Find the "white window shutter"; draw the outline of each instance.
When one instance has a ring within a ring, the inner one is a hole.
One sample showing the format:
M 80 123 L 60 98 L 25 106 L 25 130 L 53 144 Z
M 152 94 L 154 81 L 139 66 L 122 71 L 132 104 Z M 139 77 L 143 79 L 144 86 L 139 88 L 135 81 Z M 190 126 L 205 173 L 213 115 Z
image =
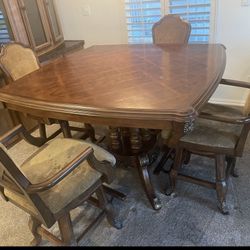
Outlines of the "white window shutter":
M 156 22 L 162 17 L 162 13 L 167 13 L 176 14 L 180 16 L 183 20 L 186 20 L 192 24 L 192 30 L 189 42 L 192 43 L 208 43 L 210 40 L 211 32 L 214 28 L 211 16 L 212 12 L 212 6 L 211 2 L 215 0 L 146 0 L 125 0 L 126 6 L 126 11 L 128 31 L 128 37 L 129 43 L 152 43 L 152 25 Z
M 169 3 L 169 13 L 178 15 L 184 20 L 188 21 L 192 26 L 192 30 L 189 42 L 192 43 L 207 43 L 209 42 L 210 32 L 211 0 L 170 0 Z
M 125 0 L 126 8 L 127 25 L 128 31 L 128 37 L 129 43 L 133 44 L 144 43 L 152 43 L 152 27 L 154 23 L 158 21 L 161 17 L 161 0 Z

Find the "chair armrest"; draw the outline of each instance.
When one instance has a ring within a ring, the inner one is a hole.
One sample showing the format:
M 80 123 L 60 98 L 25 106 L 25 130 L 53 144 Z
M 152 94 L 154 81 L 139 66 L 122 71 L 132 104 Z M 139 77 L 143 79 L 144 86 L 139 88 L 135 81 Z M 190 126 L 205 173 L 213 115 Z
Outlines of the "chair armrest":
M 31 144 L 39 147 L 43 145 L 46 141 L 46 139 L 38 137 L 34 137 L 26 130 L 24 126 L 20 124 L 20 125 L 17 126 L 10 131 L 5 134 L 1 137 L 0 138 L 0 143 L 2 143 L 4 145 L 16 136 L 19 135 L 21 135 L 27 142 Z
M 97 171 L 101 172 L 103 174 L 102 178 L 103 182 L 107 182 L 105 183 L 110 184 L 113 182 L 114 178 L 114 170 L 110 162 L 106 161 L 99 161 L 95 158 L 94 154 L 91 154 L 87 159 L 90 166 Z
M 244 88 L 249 88 L 250 90 L 250 83 L 248 82 L 241 81 L 235 80 L 226 79 L 222 79 L 220 83 L 221 84 L 231 86 L 239 87 Z
M 41 192 L 46 191 L 50 189 L 56 185 L 60 182 L 67 176 L 75 169 L 85 160 L 90 156 L 93 155 L 93 148 L 89 147 L 87 149 L 80 154 L 73 160 L 68 164 L 60 171 L 50 178 L 41 183 L 29 185 L 27 189 L 26 188 L 27 193 L 31 194 Z
M 217 121 L 226 123 L 237 124 L 243 124 L 241 125 L 245 124 L 250 123 L 250 117 L 245 117 L 237 119 L 234 119 L 227 116 L 217 115 L 207 113 L 203 112 L 201 112 L 199 116 L 200 118 L 204 118 L 205 119 Z

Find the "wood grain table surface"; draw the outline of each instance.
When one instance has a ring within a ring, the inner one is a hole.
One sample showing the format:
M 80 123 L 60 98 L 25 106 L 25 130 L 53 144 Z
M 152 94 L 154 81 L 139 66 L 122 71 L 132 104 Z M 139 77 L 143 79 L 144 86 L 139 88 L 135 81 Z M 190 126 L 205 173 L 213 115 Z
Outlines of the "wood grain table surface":
M 172 129 L 173 137 L 170 141 L 170 145 L 175 146 L 182 135 L 192 129 L 193 123 L 201 108 L 210 98 L 220 82 L 226 66 L 226 48 L 220 44 L 193 44 L 189 45 L 108 45 L 94 46 L 58 59 L 19 80 L 0 89 L 0 99 L 8 109 L 31 114 L 39 117 L 106 125 L 115 127 L 157 129 Z M 140 168 L 143 183 L 152 206 L 156 209 L 160 209 L 160 200 L 156 197 L 146 165 Z

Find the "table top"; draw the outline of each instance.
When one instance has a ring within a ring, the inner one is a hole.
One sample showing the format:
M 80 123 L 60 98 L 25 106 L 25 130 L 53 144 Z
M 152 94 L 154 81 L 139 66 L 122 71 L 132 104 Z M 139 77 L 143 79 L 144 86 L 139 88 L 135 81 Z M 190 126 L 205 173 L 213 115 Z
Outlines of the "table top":
M 169 121 L 184 122 L 195 116 L 203 104 L 207 102 L 216 89 L 225 69 L 226 61 L 226 55 L 224 46 L 219 44 L 201 45 L 110 45 L 95 46 L 58 59 L 25 77 L 5 87 L 0 90 L 0 101 L 6 103 L 11 108 L 21 107 L 23 111 L 39 112 L 43 115 L 56 115 L 49 118 L 60 118 L 62 114 L 67 114 L 71 117 L 76 116 L 111 119 L 121 119 L 147 121 L 151 120 L 158 121 Z

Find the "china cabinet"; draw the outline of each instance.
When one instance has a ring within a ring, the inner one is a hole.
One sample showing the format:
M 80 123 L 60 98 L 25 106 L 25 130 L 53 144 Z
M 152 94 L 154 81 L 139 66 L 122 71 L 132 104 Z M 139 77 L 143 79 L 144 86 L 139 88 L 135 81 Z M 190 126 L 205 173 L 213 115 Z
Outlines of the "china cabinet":
M 56 7 L 53 0 L 0 0 L 0 11 L 1 35 L 0 42 L 4 43 L 8 42 L 12 40 L 20 42 L 29 46 L 35 50 L 38 56 L 39 55 L 46 53 L 54 49 L 60 45 L 64 42 L 62 31 L 56 9 Z

